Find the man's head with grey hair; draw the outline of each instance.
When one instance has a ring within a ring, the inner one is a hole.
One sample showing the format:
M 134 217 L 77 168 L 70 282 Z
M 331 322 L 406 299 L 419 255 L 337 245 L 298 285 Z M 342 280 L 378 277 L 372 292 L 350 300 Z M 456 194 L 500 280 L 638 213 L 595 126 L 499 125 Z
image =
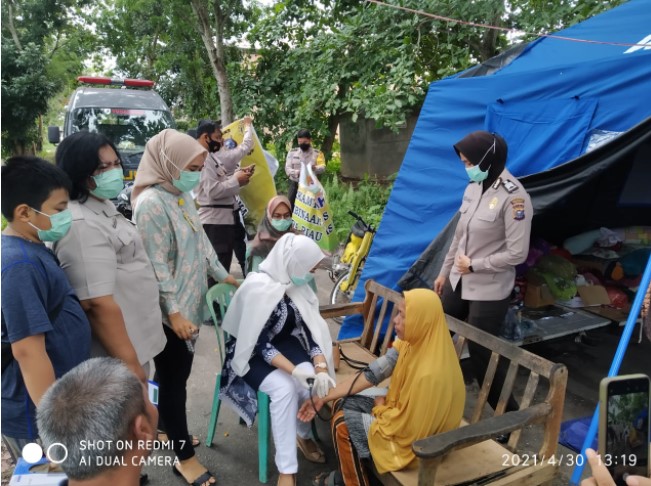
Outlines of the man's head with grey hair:
M 47 390 L 38 407 L 37 420 L 40 436 L 51 460 L 58 461 L 63 459 L 67 449 L 67 458 L 60 464 L 70 479 L 79 481 L 93 478 L 136 455 L 146 456 L 149 452 L 138 445 L 154 438 L 158 416 L 156 409 L 149 400 L 143 385 L 135 375 L 122 361 L 114 358 L 93 358 L 82 363 L 67 373 Z

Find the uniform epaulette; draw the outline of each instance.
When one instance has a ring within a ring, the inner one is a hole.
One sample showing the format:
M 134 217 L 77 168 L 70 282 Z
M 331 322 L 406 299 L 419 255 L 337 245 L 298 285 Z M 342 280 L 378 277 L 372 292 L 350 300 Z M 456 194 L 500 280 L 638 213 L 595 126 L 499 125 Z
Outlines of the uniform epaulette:
M 509 179 L 505 179 L 502 183 L 503 186 L 508 193 L 512 193 L 518 190 L 519 188 L 518 186 Z

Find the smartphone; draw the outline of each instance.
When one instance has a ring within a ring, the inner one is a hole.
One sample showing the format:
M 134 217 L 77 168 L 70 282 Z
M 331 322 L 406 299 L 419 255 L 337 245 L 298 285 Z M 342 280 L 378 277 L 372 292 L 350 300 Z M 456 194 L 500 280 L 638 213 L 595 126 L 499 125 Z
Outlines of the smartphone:
M 612 476 L 617 486 L 626 486 L 625 478 L 629 475 L 649 476 L 649 431 L 650 383 L 649 377 L 643 374 L 632 374 L 602 379 L 600 386 L 599 455 Z

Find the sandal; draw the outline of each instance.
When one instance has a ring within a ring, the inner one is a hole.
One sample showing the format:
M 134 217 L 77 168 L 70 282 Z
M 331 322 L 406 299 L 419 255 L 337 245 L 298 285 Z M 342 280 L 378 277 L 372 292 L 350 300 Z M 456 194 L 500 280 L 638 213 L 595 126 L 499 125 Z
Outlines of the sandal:
M 193 481 L 186 483 L 192 486 L 203 486 L 208 485 L 212 486 L 217 484 L 216 481 L 211 483 L 210 480 L 211 478 L 215 479 L 214 475 L 208 470 Z M 175 475 L 179 476 L 185 480 L 183 475 L 173 464 L 172 470 Z
M 297 435 L 297 445 L 307 460 L 314 463 L 324 464 L 326 461 L 325 453 L 324 452 L 313 439 L 304 439 Z
M 312 482 L 313 486 L 339 486 L 335 479 L 337 471 L 329 471 L 323 472 L 314 478 Z

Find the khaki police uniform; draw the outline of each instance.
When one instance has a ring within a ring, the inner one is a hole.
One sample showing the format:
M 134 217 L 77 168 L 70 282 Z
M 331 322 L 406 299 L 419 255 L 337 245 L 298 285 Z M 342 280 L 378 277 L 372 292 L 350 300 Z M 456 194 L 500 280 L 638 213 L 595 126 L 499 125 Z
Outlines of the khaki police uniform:
M 298 188 L 298 184 L 301 168 L 303 164 L 311 164 L 316 175 L 323 173 L 326 167 L 325 158 L 322 152 L 312 147 L 308 150 L 304 152 L 298 147 L 291 150 L 287 155 L 285 167 L 285 171 L 289 179 L 288 198 L 292 206 L 292 211 Z
M 118 213 L 113 203 L 108 200 L 101 201 L 91 197 L 82 205 L 77 201 L 70 201 L 69 206 L 73 219 L 70 231 L 60 240 L 53 244 L 53 249 L 80 301 L 107 296 L 112 296 L 121 309 L 128 336 L 137 354 L 140 364 L 144 366 L 164 349 L 166 341 L 162 326 L 162 317 L 159 302 L 159 286 L 151 263 L 135 225 Z M 93 336 L 91 356 L 106 356 L 106 351 Z
M 232 149 L 223 148 L 217 152 L 208 154 L 203 168 L 197 194 L 196 201 L 199 206 L 199 215 L 202 224 L 223 225 L 235 225 L 234 212 L 239 210 L 239 206 L 236 200 L 241 188 L 237 179 L 234 175 L 241 161 L 251 150 L 253 146 L 253 131 L 250 124 L 246 130 L 242 143 Z
M 533 211 L 530 198 L 518 180 L 505 169 L 491 186 L 482 195 L 482 184 L 472 182 L 466 188 L 460 209 L 460 216 L 452 242 L 439 276 L 449 277 L 444 286 L 441 298 L 445 312 L 493 335 L 498 335 L 508 309 L 515 278 L 515 266 L 525 260 L 528 254 Z M 490 359 L 490 351 L 475 343 L 469 342 L 469 348 L 473 372 L 481 387 Z M 496 407 L 500 397 L 500 393 L 508 368 L 505 362 L 499 363 L 487 400 L 492 407 Z M 456 270 L 455 262 L 457 255 L 467 255 L 471 260 L 472 272 L 462 275 Z M 517 401 L 510 395 L 505 411 L 513 411 L 519 408 Z
M 525 261 L 528 254 L 533 211 L 530 197 L 516 178 L 506 168 L 497 180 L 482 194 L 482 183 L 470 183 L 465 191 L 460 209 L 460 217 L 453 240 L 444 262 L 440 275 L 448 277 L 453 290 L 462 281 L 461 297 L 465 300 L 490 301 L 505 299 L 510 295 L 515 281 L 515 266 Z M 471 260 L 472 272 L 461 276 L 454 265 L 457 255 L 467 255 Z
M 323 173 L 326 167 L 325 158 L 322 152 L 312 147 L 308 150 L 304 152 L 298 147 L 293 149 L 288 153 L 285 166 L 285 171 L 290 180 L 297 183 L 300 175 L 301 165 L 310 163 L 313 167 L 314 171 L 316 175 Z

